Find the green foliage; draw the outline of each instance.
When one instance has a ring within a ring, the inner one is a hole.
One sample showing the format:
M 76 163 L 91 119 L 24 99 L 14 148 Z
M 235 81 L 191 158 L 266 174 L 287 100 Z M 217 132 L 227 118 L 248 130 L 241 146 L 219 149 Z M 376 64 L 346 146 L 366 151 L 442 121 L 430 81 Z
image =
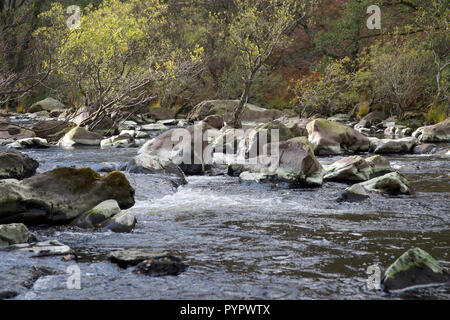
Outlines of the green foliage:
M 56 70 L 55 77 L 59 77 L 65 87 L 70 89 L 73 95 L 77 96 L 76 91 L 85 98 L 85 104 L 97 108 L 110 107 L 115 104 L 126 106 L 141 104 L 151 99 L 165 83 L 176 81 L 179 73 L 188 72 L 191 66 L 199 60 L 203 49 L 198 46 L 183 51 L 165 36 L 165 31 L 171 26 L 167 20 L 167 5 L 158 0 L 131 0 L 123 2 L 118 0 L 104 0 L 102 4 L 96 9 L 91 6 L 85 8 L 81 20 L 81 27 L 77 29 L 69 29 L 66 25 L 67 16 L 60 4 L 54 3 L 51 9 L 40 16 L 47 20 L 50 25 L 38 29 L 35 34 L 44 44 L 49 54 L 43 57 L 43 67 Z
M 431 108 L 429 110 L 426 117 L 426 120 L 428 123 L 435 124 L 439 123 L 445 120 L 449 116 L 449 112 L 448 107 L 445 107 L 441 105 L 437 105 L 439 106 L 434 106 Z

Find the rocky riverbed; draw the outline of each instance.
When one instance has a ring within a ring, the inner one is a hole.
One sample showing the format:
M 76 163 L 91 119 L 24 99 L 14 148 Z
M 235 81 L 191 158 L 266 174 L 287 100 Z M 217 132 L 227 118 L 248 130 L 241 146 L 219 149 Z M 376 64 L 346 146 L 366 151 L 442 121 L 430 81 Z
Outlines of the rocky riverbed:
M 136 216 L 137 223 L 132 233 L 118 233 L 103 229 L 87 230 L 72 226 L 34 225 L 27 227 L 39 242 L 58 241 L 72 249 L 64 254 L 39 255 L 29 250 L 0 250 L 0 294 L 2 298 L 29 299 L 343 299 L 450 299 L 450 285 L 446 284 L 395 293 L 388 293 L 367 288 L 367 268 L 375 264 L 383 271 L 410 248 L 419 247 L 434 256 L 444 268 L 449 269 L 450 227 L 450 165 L 448 153 L 449 143 L 436 143 L 437 152 L 430 154 L 383 154 L 394 170 L 399 172 L 408 180 L 413 193 L 394 195 L 371 193 L 369 198 L 356 202 L 336 202 L 339 195 L 350 185 L 344 182 L 328 181 L 319 188 L 299 187 L 294 189 L 277 187 L 271 184 L 241 183 L 239 178 L 226 175 L 216 176 L 187 176 L 187 184 L 177 186 L 160 173 L 152 174 L 124 173 L 135 192 L 133 208 L 124 210 Z M 86 146 L 68 150 L 56 147 L 20 150 L 39 163 L 38 174 L 63 166 L 90 167 L 97 171 L 122 168 L 137 155 L 138 148 L 132 147 L 100 149 Z M 124 249 L 163 252 L 178 258 L 187 265 L 175 275 L 153 277 L 137 272 L 134 266 L 126 269 L 110 261 L 110 253 Z M 69 289 L 67 284 L 73 274 L 72 266 L 80 267 L 80 289 Z M 318 156 L 317 161 L 325 168 L 348 154 Z M 366 159 L 374 154 L 362 150 L 360 155 Z

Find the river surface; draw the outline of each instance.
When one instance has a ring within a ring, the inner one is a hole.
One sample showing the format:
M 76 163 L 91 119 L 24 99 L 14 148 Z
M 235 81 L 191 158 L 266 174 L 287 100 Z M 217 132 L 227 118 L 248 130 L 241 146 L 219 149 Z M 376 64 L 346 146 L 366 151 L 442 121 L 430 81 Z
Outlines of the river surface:
M 58 258 L 18 258 L 14 252 L 2 253 L 0 267 L 0 282 L 8 282 L 1 287 L 22 286 L 16 299 L 450 299 L 450 287 L 446 285 L 394 294 L 387 294 L 366 288 L 367 268 L 375 264 L 384 270 L 407 249 L 417 246 L 427 251 L 445 267 L 450 269 L 450 157 L 443 155 L 398 155 L 388 157 L 393 167 L 402 170 L 417 193 L 410 196 L 387 197 L 373 194 L 367 201 L 359 203 L 336 203 L 336 194 L 345 188 L 346 184 L 326 183 L 319 189 L 272 189 L 268 187 L 240 185 L 237 178 L 225 176 L 208 177 L 202 176 L 188 177 L 188 184 L 176 189 L 156 176 L 126 174 L 136 191 L 136 204 L 131 210 L 139 220 L 136 228 L 131 234 L 91 231 L 68 227 L 31 227 L 39 240 L 56 239 L 74 249 L 79 257 L 78 265 L 81 270 L 81 290 L 67 290 L 67 267 L 76 263 Z M 106 260 L 108 252 L 124 248 L 147 248 L 166 251 L 183 259 L 190 267 L 178 276 L 153 278 L 133 273 L 131 269 L 124 270 Z M 39 173 L 60 166 L 92 167 L 97 170 L 105 162 L 120 164 L 125 163 L 137 154 L 137 149 L 102 150 L 90 148 L 66 150 L 54 147 L 43 150 L 27 150 L 23 152 L 40 162 Z M 52 269 L 49 275 L 42 274 L 25 289 L 23 282 L 30 277 L 31 271 Z M 320 161 L 326 165 L 342 157 L 320 157 Z

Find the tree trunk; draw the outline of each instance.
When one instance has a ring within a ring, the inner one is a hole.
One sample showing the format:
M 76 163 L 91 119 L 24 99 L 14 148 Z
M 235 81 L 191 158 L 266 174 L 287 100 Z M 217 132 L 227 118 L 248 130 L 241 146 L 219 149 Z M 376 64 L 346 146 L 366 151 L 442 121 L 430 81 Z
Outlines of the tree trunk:
M 233 118 L 230 124 L 232 127 L 237 129 L 242 127 L 241 120 L 243 114 L 245 110 L 246 103 L 247 103 L 250 91 L 251 86 L 253 81 L 253 72 L 248 78 L 246 82 L 245 83 L 244 89 L 240 99 L 239 104 L 235 107 L 233 115 Z

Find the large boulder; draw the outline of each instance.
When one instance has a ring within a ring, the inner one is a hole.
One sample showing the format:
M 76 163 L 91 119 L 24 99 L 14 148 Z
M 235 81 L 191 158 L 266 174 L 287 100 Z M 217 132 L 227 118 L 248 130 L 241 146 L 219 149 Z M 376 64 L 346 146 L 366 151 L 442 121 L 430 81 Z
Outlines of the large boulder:
M 266 156 L 258 156 L 255 163 L 249 163 L 246 171 L 242 172 L 239 177 L 241 182 L 249 182 L 285 184 L 289 187 L 314 186 L 319 186 L 322 184 L 323 168 L 315 157 L 312 147 L 306 137 L 298 137 L 285 141 L 268 143 L 268 152 Z M 278 155 L 273 151 L 278 148 Z M 273 158 L 278 156 L 278 160 Z M 272 158 L 272 161 L 268 158 Z
M 184 173 L 190 175 L 203 174 L 208 169 L 209 163 L 205 163 L 203 154 L 205 149 L 210 143 L 202 138 L 207 134 L 210 136 L 217 136 L 220 132 L 203 122 L 199 123 L 188 127 L 184 129 L 172 129 L 165 132 L 153 139 L 149 141 L 140 149 L 139 154 L 136 158 L 135 163 L 151 162 L 156 164 L 149 166 L 159 170 L 163 169 L 169 166 L 169 170 L 172 171 L 173 164 L 177 165 L 182 169 Z M 184 152 L 190 152 L 191 157 L 187 160 Z
M 59 133 L 60 138 L 72 128 L 76 125 L 70 122 L 61 121 L 57 120 L 43 120 L 45 121 L 40 121 L 33 125 L 32 129 L 35 133 L 37 137 L 46 139 L 50 141 L 56 141 L 60 139 L 55 140 Z
M 49 111 L 47 112 L 49 112 L 55 109 L 65 109 L 68 107 L 63 104 L 54 98 L 49 97 L 45 99 L 35 103 L 29 108 L 29 112 Z
M 40 164 L 30 157 L 15 150 L 0 150 L 0 179 L 14 179 L 21 180 L 30 177 L 35 174 L 36 170 Z
M 367 181 L 375 174 L 385 173 L 393 171 L 389 164 L 389 162 L 385 157 L 377 156 L 365 159 L 359 156 L 349 156 L 334 163 L 327 167 L 324 176 L 324 180 L 349 182 L 350 181 Z
M 412 189 L 408 180 L 398 173 L 397 172 L 392 172 L 375 178 L 359 184 L 365 189 L 369 191 L 373 191 L 385 193 L 390 195 L 407 194 L 412 194 Z
M 450 117 L 443 121 L 434 125 L 421 127 L 416 130 L 412 135 L 418 139 L 423 142 L 441 142 L 450 141 Z
M 72 129 L 59 140 L 58 145 L 64 148 L 68 148 L 85 145 L 86 146 L 99 146 L 103 138 L 103 136 L 93 132 L 88 131 L 86 128 L 78 126 Z
M 450 274 L 427 252 L 419 248 L 414 248 L 407 251 L 394 262 L 385 272 L 381 282 L 384 291 L 390 292 L 388 291 L 400 290 L 416 286 L 430 285 L 450 282 Z
M 239 100 L 207 100 L 196 105 L 188 115 L 188 120 L 193 121 L 200 121 L 211 115 L 221 115 L 226 123 L 231 121 L 235 107 L 239 104 Z M 247 103 L 241 121 L 267 122 L 275 119 L 281 115 L 281 111 L 278 110 L 266 109 Z
M 317 119 L 308 123 L 307 127 L 308 134 L 308 138 L 314 149 L 315 155 L 340 154 L 347 152 L 367 151 L 369 148 L 369 139 L 354 129 L 336 122 L 329 121 L 324 119 Z
M 0 181 L 0 223 L 19 222 L 27 224 L 45 223 L 52 224 L 67 223 L 106 200 L 112 199 L 116 200 L 122 210 L 134 206 L 134 190 L 121 172 L 114 172 L 101 176 L 90 168 L 84 168 L 78 169 L 70 167 L 60 167 L 21 181 L 10 179 Z
M 407 137 L 399 139 L 379 139 L 375 137 L 370 137 L 370 151 L 377 154 L 390 154 L 407 153 L 411 153 L 413 148 L 419 143 L 417 139 L 413 137 Z
M 0 225 L 0 247 L 12 245 L 16 244 L 27 243 L 32 237 L 29 232 L 25 225 L 18 223 L 14 223 L 12 224 L 6 224 Z

